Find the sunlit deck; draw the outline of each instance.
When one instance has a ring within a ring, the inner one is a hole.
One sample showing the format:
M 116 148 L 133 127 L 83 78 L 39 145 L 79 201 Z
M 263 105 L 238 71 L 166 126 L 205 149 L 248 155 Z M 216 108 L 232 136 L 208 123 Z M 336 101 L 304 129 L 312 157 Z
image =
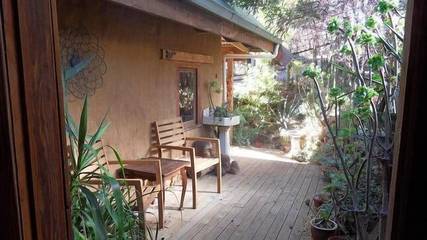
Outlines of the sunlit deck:
M 240 165 L 240 173 L 236 175 L 226 174 L 223 179 L 223 190 L 222 194 L 213 193 L 216 189 L 214 176 L 206 175 L 200 178 L 199 185 L 200 192 L 199 197 L 199 204 L 197 210 L 191 209 L 191 183 L 190 178 L 183 211 L 181 212 L 177 210 L 179 202 L 181 186 L 172 187 L 166 195 L 165 228 L 159 234 L 167 239 L 260 239 L 310 239 L 307 226 L 309 210 L 304 201 L 320 190 L 321 184 L 318 166 L 302 164 L 265 151 L 260 151 L 238 148 L 233 148 L 233 159 L 238 161 Z M 147 216 L 151 222 L 153 217 Z M 152 212 L 156 212 L 153 208 Z

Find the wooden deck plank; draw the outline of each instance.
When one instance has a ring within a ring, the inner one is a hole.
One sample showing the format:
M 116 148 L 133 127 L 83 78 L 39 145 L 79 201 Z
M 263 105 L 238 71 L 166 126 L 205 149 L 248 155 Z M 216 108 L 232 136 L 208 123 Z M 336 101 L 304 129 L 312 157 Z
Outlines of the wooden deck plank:
M 240 202 L 239 204 L 241 209 L 237 209 L 238 212 L 228 225 L 216 239 L 225 240 L 230 238 L 231 236 L 237 229 L 239 227 L 246 222 L 250 223 L 259 211 L 259 210 L 266 202 L 271 195 L 276 189 L 275 177 L 282 169 L 278 166 L 276 167 L 277 164 L 271 164 L 275 166 L 272 171 L 270 171 L 265 181 L 261 187 L 256 190 L 254 190 L 255 192 L 247 202 Z
M 198 218 L 193 218 L 192 223 L 181 230 L 177 234 L 177 239 L 190 239 L 194 237 L 200 230 L 204 228 L 206 224 L 210 223 L 211 226 L 213 223 L 212 218 L 219 216 L 215 213 L 220 213 L 226 216 L 227 212 L 223 207 L 230 204 L 233 199 L 240 199 L 241 195 L 247 193 L 243 189 L 239 189 L 239 186 L 243 186 L 252 184 L 252 182 L 257 180 L 250 177 L 258 171 L 257 169 L 261 169 L 266 170 L 266 166 L 262 166 L 261 163 L 255 163 L 253 168 L 249 172 L 241 173 L 245 176 L 241 178 L 242 181 L 238 182 L 231 188 L 229 192 L 225 193 L 221 201 L 218 201 L 216 205 L 213 205 L 206 209 L 202 209 L 203 214 L 198 215 Z M 237 188 L 240 191 L 236 191 Z
M 269 239 L 271 240 L 276 239 L 281 229 L 289 214 L 293 210 L 293 206 L 298 207 L 298 204 L 301 204 L 302 201 L 300 195 L 304 196 L 311 181 L 311 177 L 309 172 L 306 166 L 304 166 L 305 170 L 304 173 L 304 177 L 300 179 L 299 184 L 295 186 L 291 194 L 290 198 L 288 198 L 279 214 L 277 214 L 275 220 L 272 225 L 272 226 L 269 230 L 267 235 L 265 239 Z
M 304 204 L 303 204 L 299 212 L 293 228 L 292 229 L 289 239 L 291 240 L 295 240 L 304 239 L 301 237 L 306 237 L 304 233 L 307 233 L 308 224 L 311 215 L 309 207 Z M 314 180 L 310 186 L 310 187 L 304 199 L 308 199 L 311 201 L 312 197 L 317 193 L 320 191 L 321 187 L 320 175 L 318 171 L 316 171 L 314 176 Z
M 183 225 L 181 229 L 177 229 L 174 231 L 167 231 L 175 234 L 171 234 L 172 239 L 181 239 L 189 231 L 194 232 L 197 227 L 203 219 L 207 219 L 206 216 L 210 216 L 209 212 L 216 206 L 221 204 L 222 201 L 226 201 L 228 197 L 240 184 L 244 185 L 245 183 L 251 179 L 246 175 L 254 173 L 258 167 L 262 163 L 256 162 L 258 163 L 245 165 L 241 168 L 242 173 L 238 175 L 227 175 L 222 179 L 227 180 L 227 184 L 223 185 L 223 193 L 220 195 L 219 200 L 215 197 L 211 201 L 206 204 L 202 197 L 207 197 L 205 193 L 199 195 L 201 198 L 200 202 L 201 204 L 198 209 L 194 210 L 192 209 L 184 210 L 186 216 L 187 214 L 185 221 L 179 225 Z M 204 186 L 206 181 L 205 181 L 207 176 L 200 179 L 200 186 Z M 187 200 L 190 204 L 192 200 L 187 198 Z M 191 188 L 190 180 L 188 186 Z
M 306 188 L 302 189 L 301 189 L 300 193 L 296 199 L 295 199 L 294 203 L 287 216 L 286 220 L 283 224 L 277 238 L 275 239 L 289 239 L 289 237 L 292 231 L 295 226 L 295 223 L 299 213 L 301 210 L 305 205 L 305 201 L 310 190 L 312 191 L 313 193 L 317 186 L 316 178 L 316 174 L 315 170 L 311 166 L 310 171 L 310 176 L 309 174 L 310 180 L 309 178 L 305 179 L 309 182 Z
M 268 212 L 275 202 L 280 195 L 282 186 L 287 184 L 295 171 L 295 167 L 289 166 L 291 167 L 286 167 L 285 171 L 280 171 L 281 174 L 273 177 L 273 183 L 274 187 L 271 187 L 271 192 L 259 192 L 263 195 L 260 200 L 253 198 L 253 201 L 257 203 L 255 207 L 251 208 L 249 212 L 242 214 L 244 217 L 244 221 L 240 222 L 235 222 L 235 227 L 234 231 L 230 237 L 230 239 L 248 239 L 250 235 L 244 236 L 249 230 L 254 229 L 260 221 L 262 219 L 266 216 Z
M 291 194 L 294 189 L 294 192 L 297 186 L 298 188 L 298 183 L 303 181 L 299 181 L 301 180 L 305 173 L 304 171 L 304 167 L 300 165 L 297 166 L 298 170 L 298 173 L 287 186 L 286 186 L 278 200 L 271 209 L 267 217 L 262 223 L 255 233 L 255 235 L 251 238 L 254 239 L 264 239 L 268 233 L 269 229 L 272 227 L 273 223 L 284 207 L 285 203 L 287 202 L 289 198 L 293 198 Z
M 241 172 L 236 175 L 225 175 L 223 181 L 223 194 L 214 193 L 215 185 L 214 176 L 203 176 L 198 181 L 200 188 L 198 209 L 190 209 L 191 203 L 191 178 L 188 182 L 188 188 L 184 206 L 188 207 L 181 212 L 177 210 L 180 201 L 175 201 L 172 193 L 168 192 L 165 212 L 166 228 L 160 231 L 160 236 L 168 240 L 175 239 L 189 240 L 194 239 L 206 240 L 215 239 L 286 239 L 305 240 L 310 235 L 307 231 L 308 209 L 304 204 L 304 200 L 311 197 L 321 186 L 318 166 L 301 164 L 296 162 L 267 160 L 253 158 L 233 157 L 239 161 Z M 181 187 L 182 186 L 170 188 L 179 200 Z M 155 212 L 155 207 L 150 211 Z
M 273 169 L 272 165 L 265 164 L 266 168 L 263 172 L 259 171 L 255 172 L 255 175 L 250 177 L 250 178 L 254 179 L 251 184 L 247 185 L 247 192 L 241 198 L 236 190 L 238 197 L 234 199 L 221 210 L 221 212 L 226 213 L 224 216 L 218 215 L 218 224 L 213 226 L 213 224 L 209 224 L 208 230 L 199 235 L 196 239 L 205 239 L 209 238 L 213 239 L 220 235 L 228 225 L 232 221 L 236 214 L 238 214 L 241 207 L 239 207 L 239 203 L 244 197 L 249 195 L 253 195 L 256 191 L 264 182 L 269 177 L 264 173 L 269 172 Z
M 262 208 L 256 218 L 251 222 L 250 227 L 244 230 L 240 228 L 232 237 L 232 239 L 251 239 L 255 234 L 258 229 L 262 224 L 266 218 L 270 215 L 271 210 L 273 207 L 279 200 L 281 196 L 284 196 L 285 192 L 286 186 L 291 185 L 292 179 L 295 179 L 298 175 L 300 173 L 295 166 L 291 166 L 289 172 L 284 176 L 283 183 L 280 187 L 274 194 L 271 198 L 269 202 Z M 239 232 L 243 230 L 243 234 Z

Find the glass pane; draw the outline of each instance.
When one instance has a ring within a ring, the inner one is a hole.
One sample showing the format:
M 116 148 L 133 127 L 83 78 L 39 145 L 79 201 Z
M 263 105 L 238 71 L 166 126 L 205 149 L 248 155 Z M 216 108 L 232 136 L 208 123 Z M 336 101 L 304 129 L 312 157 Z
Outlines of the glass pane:
M 196 103 L 197 95 L 196 97 L 197 92 L 196 83 L 196 71 L 189 69 L 179 70 L 179 105 L 180 117 L 181 115 L 183 122 L 195 120 L 196 112 Z

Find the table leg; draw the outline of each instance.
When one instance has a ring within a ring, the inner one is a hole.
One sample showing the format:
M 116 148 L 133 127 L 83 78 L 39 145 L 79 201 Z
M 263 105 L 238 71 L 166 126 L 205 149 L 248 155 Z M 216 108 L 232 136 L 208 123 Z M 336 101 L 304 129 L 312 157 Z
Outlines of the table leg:
M 182 168 L 181 171 L 182 188 L 181 198 L 180 207 L 179 209 L 182 210 L 183 208 L 183 207 L 185 196 L 186 191 L 187 187 L 187 176 L 186 169 L 184 168 Z
M 159 217 L 159 227 L 161 230 L 164 226 L 164 189 L 161 189 L 159 193 L 158 194 L 158 199 Z M 162 186 L 161 188 L 163 188 Z

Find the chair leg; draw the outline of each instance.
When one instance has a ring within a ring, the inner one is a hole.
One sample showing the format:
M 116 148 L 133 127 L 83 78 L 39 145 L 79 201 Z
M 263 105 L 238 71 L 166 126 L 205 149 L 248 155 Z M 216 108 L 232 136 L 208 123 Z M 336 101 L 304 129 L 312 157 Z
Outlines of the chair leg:
M 217 183 L 217 193 L 221 193 L 222 183 L 222 171 L 221 166 L 222 165 L 218 164 L 216 166 Z
M 159 223 L 159 227 L 161 230 L 164 226 L 164 189 L 162 189 L 158 194 L 158 205 Z
M 183 208 L 183 207 L 185 196 L 186 191 L 187 187 L 187 176 L 186 169 L 184 168 L 182 169 L 181 170 L 181 174 L 182 186 L 182 190 L 181 197 L 180 208 L 178 209 L 182 210 Z
M 197 171 L 196 173 L 194 167 L 192 170 L 191 168 L 192 174 L 192 187 L 193 203 L 193 209 L 196 209 L 197 207 Z

